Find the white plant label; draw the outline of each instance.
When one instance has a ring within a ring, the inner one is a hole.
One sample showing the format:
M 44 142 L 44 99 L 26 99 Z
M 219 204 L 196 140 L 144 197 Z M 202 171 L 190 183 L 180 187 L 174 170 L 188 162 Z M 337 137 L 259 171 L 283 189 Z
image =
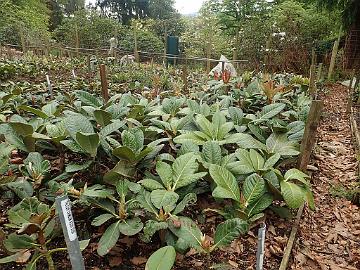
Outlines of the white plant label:
M 71 210 L 70 200 L 68 199 L 61 201 L 61 207 L 63 214 L 67 231 L 68 232 L 69 240 L 72 241 L 76 240 L 77 239 L 77 235 L 74 221 L 73 216 Z

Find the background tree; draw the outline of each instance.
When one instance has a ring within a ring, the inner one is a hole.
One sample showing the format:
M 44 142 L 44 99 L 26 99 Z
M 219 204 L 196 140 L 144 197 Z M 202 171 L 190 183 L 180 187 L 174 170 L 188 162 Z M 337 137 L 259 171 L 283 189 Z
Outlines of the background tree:
M 343 22 L 345 27 L 348 28 L 353 28 L 360 29 L 360 1 L 356 0 L 311 0 L 312 2 L 316 2 L 319 6 L 324 7 L 332 11 L 336 10 L 340 11 Z
M 16 44 L 20 44 L 24 47 L 26 45 L 40 45 L 49 41 L 50 35 L 48 30 L 49 16 L 49 10 L 45 0 L 0 0 L 0 41 Z
M 47 0 L 47 6 L 49 10 L 49 17 L 50 15 L 49 22 L 49 29 L 50 31 L 54 31 L 61 23 L 64 17 L 64 13 L 62 8 L 58 1 L 56 0 Z
M 149 13 L 149 0 L 97 0 L 96 6 L 100 8 L 103 15 L 116 18 L 120 23 L 128 25 L 132 19 L 143 19 L 147 17 Z

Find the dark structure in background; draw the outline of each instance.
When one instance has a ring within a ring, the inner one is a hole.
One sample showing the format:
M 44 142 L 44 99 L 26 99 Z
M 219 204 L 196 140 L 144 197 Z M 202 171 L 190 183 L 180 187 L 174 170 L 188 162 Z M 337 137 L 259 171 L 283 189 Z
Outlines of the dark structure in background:
M 173 57 L 177 56 L 178 58 L 179 54 L 179 37 L 175 36 L 167 36 L 166 47 L 166 54 L 171 56 L 169 57 L 167 57 L 167 65 L 170 64 L 174 65 L 176 62 L 176 58 Z

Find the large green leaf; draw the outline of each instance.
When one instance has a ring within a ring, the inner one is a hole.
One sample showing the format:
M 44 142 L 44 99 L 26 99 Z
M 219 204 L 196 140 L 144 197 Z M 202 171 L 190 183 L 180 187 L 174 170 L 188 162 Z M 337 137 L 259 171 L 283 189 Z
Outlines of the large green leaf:
M 108 172 L 104 175 L 104 180 L 106 183 L 115 185 L 119 179 L 123 178 L 123 176 L 128 177 L 133 177 L 136 171 L 134 167 L 130 165 L 127 161 L 123 160 L 120 160 L 113 169 Z
M 243 116 L 243 112 L 240 108 L 234 107 L 229 107 L 228 110 L 230 116 L 232 121 L 233 121 L 235 125 L 240 125 L 242 124 Z
M 266 146 L 262 143 L 251 136 L 252 135 L 241 133 L 237 133 L 226 139 L 227 143 L 234 143 L 238 144 L 241 148 L 248 149 L 257 149 L 266 150 Z
M 252 149 L 250 149 L 249 154 L 250 160 L 251 158 L 252 165 L 256 172 L 262 169 L 264 165 L 264 158 L 256 151 Z
M 187 206 L 190 204 L 192 204 L 196 203 L 197 199 L 197 197 L 195 193 L 187 193 L 184 198 L 178 203 L 175 209 L 174 209 L 172 214 L 175 215 L 176 215 L 182 212 L 185 208 Z
M 99 135 L 95 133 L 86 133 L 78 132 L 76 135 L 76 140 L 83 150 L 90 154 L 92 156 L 90 157 L 95 157 L 97 153 L 97 149 L 99 145 Z
M 58 103 L 54 101 L 54 102 L 49 103 L 45 105 L 42 108 L 42 110 L 48 117 L 56 115 L 57 112 L 59 112 L 58 109 Z
M 221 149 L 218 143 L 214 141 L 207 141 L 203 146 L 202 153 L 202 157 L 205 162 L 212 164 L 220 164 L 221 162 L 222 155 L 221 154 Z
M 242 189 L 245 200 L 244 206 L 246 207 L 257 201 L 266 191 L 265 182 L 263 178 L 258 175 L 258 174 L 254 173 L 246 178 L 243 185 Z
M 280 183 L 281 189 L 281 193 L 288 207 L 293 208 L 298 208 L 303 204 L 306 199 L 307 193 L 306 195 L 306 190 L 305 190 L 301 187 L 293 183 L 289 182 L 281 181 Z
M 145 225 L 143 229 L 143 235 L 141 235 L 141 240 L 145 242 L 145 243 L 149 243 L 151 240 L 151 239 L 156 232 L 160 230 L 164 230 L 168 228 L 168 223 L 166 222 L 160 222 L 153 220 L 149 219 L 151 220 L 146 221 Z
M 163 185 L 159 182 L 155 180 L 146 178 L 138 182 L 140 184 L 148 190 L 151 191 L 159 189 L 165 189 Z
M 212 133 L 213 138 L 220 139 L 222 139 L 223 136 L 221 136 L 225 134 L 232 129 L 233 125 L 234 124 L 230 122 L 228 123 L 231 127 L 225 132 L 224 132 L 221 130 L 226 123 L 226 118 L 224 114 L 220 111 L 216 111 L 218 112 L 215 112 L 212 118 L 213 134 Z M 220 135 L 221 133 L 222 135 Z
M 167 246 L 162 248 L 161 248 L 152 254 L 148 260 L 145 267 L 145 270 L 171 270 L 174 264 L 176 256 L 176 252 L 173 246 Z
M 143 190 L 137 195 L 136 199 L 144 209 L 150 213 L 157 215 L 158 211 L 154 206 L 151 200 L 151 193 L 147 191 Z
M 238 202 L 240 202 L 240 192 L 238 184 L 235 177 L 226 169 L 218 165 L 211 165 L 209 169 L 210 175 L 217 185 L 217 186 L 212 193 L 214 197 L 221 198 L 230 198 Z
M 298 143 L 291 141 L 289 141 L 285 134 L 278 134 L 274 133 L 270 135 L 266 141 L 266 145 L 269 153 L 276 153 L 281 155 L 282 156 L 294 156 L 299 154 L 300 152 L 298 151 L 299 147 Z
M 103 110 L 98 109 L 93 112 L 96 122 L 102 126 L 103 127 L 104 127 L 111 123 L 110 122 L 112 118 L 112 115 L 110 113 Z
M 138 217 L 134 217 L 136 218 L 128 219 L 127 219 L 123 221 L 119 224 L 119 231 L 123 234 L 128 236 L 132 236 L 135 235 L 141 231 L 143 227 L 143 223 L 142 223 L 140 218 Z
M 51 167 L 49 162 L 48 160 L 44 160 L 41 154 L 37 152 L 31 152 L 24 161 L 25 166 L 27 173 L 32 180 L 35 181 L 36 185 L 40 185 L 42 181 L 49 172 Z
M 82 164 L 68 164 L 65 169 L 66 172 L 68 173 L 72 173 L 85 170 L 89 168 L 93 161 L 89 160 L 91 161 L 88 161 Z
M 275 116 L 281 112 L 285 107 L 286 105 L 282 103 L 275 103 L 263 107 L 262 111 L 261 111 L 259 119 L 255 120 L 254 123 L 263 122 L 261 121 L 267 120 Z
M 91 224 L 93 226 L 100 226 L 112 218 L 113 218 L 115 217 L 111 214 L 106 213 L 108 214 L 103 214 L 99 216 L 95 217 Z
M 88 118 L 80 114 L 76 113 L 70 113 L 64 120 L 64 125 L 65 129 L 69 132 L 70 136 L 75 140 L 76 140 L 76 135 L 78 132 L 89 133 L 94 133 L 94 130 L 92 125 Z
M 199 114 L 199 115 L 196 116 L 196 124 L 200 127 L 201 131 L 211 138 L 216 138 L 216 133 L 212 124 L 204 115 Z
M 162 190 L 155 190 L 151 192 L 151 200 L 154 206 L 159 209 L 163 209 L 167 213 L 171 212 L 176 206 L 176 203 L 179 198 L 178 194 L 172 191 Z
M 273 155 L 268 159 L 267 159 L 263 167 L 263 170 L 269 170 L 274 167 L 276 163 L 280 160 L 281 156 L 281 155 L 277 153 Z
M 120 226 L 121 221 L 117 221 L 109 226 L 104 233 L 100 239 L 98 245 L 97 251 L 100 256 L 104 256 L 105 255 L 114 247 L 118 240 L 120 235 L 119 224 Z
M 172 166 L 173 172 L 173 185 L 172 190 L 176 191 L 175 190 L 188 185 L 195 182 L 206 175 L 206 173 L 194 173 L 196 172 L 198 168 L 197 157 L 194 153 L 188 153 L 181 156 L 176 159 Z
M 124 126 L 125 123 L 122 121 L 118 120 L 114 120 L 113 122 L 107 125 L 101 129 L 99 134 L 104 137 L 109 135 L 114 132 L 119 130 L 120 128 Z
M 131 162 L 135 161 L 136 157 L 134 152 L 129 147 L 125 146 L 121 146 L 113 150 L 112 154 L 120 159 L 123 159 Z
M 174 138 L 174 142 L 180 144 L 188 143 L 192 143 L 196 145 L 202 145 L 208 140 L 210 140 L 210 138 L 206 138 L 205 132 L 203 137 L 199 135 L 203 132 L 194 133 L 196 132 L 190 132 L 192 133 L 188 133 L 182 134 Z
M 18 250 L 25 249 L 29 249 L 34 248 L 37 244 L 33 238 L 27 235 L 19 235 L 15 233 L 11 233 L 4 241 L 4 245 L 7 250 L 11 252 L 17 252 Z
M 226 167 L 233 173 L 239 175 L 247 174 L 255 172 L 255 168 L 253 166 L 249 151 L 248 151 L 244 149 L 239 149 L 235 152 L 236 158 L 237 156 L 238 161 L 229 163 Z
M 231 242 L 241 234 L 243 234 L 247 232 L 249 228 L 249 226 L 247 222 L 238 218 L 233 218 L 235 219 L 230 219 L 218 225 L 216 229 L 214 240 L 214 248 L 217 247 L 217 248 L 225 246 L 231 244 Z
M 203 249 L 202 244 L 202 237 L 203 235 L 201 231 L 194 221 L 189 218 L 185 217 L 179 217 L 180 225 L 180 227 L 175 227 L 170 221 L 170 228 L 173 233 L 186 244 L 187 247 L 191 247 L 201 252 L 205 250 Z
M 96 97 L 85 91 L 79 90 L 75 93 L 77 97 L 83 104 L 88 105 L 94 107 L 100 107 L 102 106 L 102 102 Z
M 45 119 L 49 118 L 49 114 L 48 116 L 45 112 L 42 111 L 29 106 L 24 105 L 20 105 L 19 107 L 18 105 L 18 109 L 33 113 L 34 114 L 44 119 Z
M 172 182 L 173 176 L 172 167 L 168 164 L 164 162 L 160 161 L 159 160 L 156 164 L 156 171 L 158 174 L 162 182 L 167 189 L 170 189 L 172 185 L 173 181 Z
M 249 217 L 260 213 L 266 209 L 271 205 L 273 201 L 273 197 L 271 194 L 265 193 L 264 195 L 260 197 L 257 201 L 247 207 L 246 211 Z
M 9 122 L 10 127 L 18 134 L 22 136 L 25 136 L 32 135 L 34 131 L 34 129 L 32 125 L 20 122 Z
M 87 153 L 79 144 L 71 139 L 69 140 L 63 140 L 59 142 L 67 147 L 67 148 L 76 153 Z
M 139 128 L 132 128 L 134 129 L 124 130 L 122 133 L 122 141 L 123 145 L 128 147 L 129 148 L 135 153 L 140 152 L 143 147 L 144 141 L 144 136 L 143 131 Z
M 290 180 L 297 180 L 308 186 L 311 184 L 305 179 L 310 177 L 301 171 L 295 168 L 292 168 L 285 173 L 284 177 L 284 181 L 286 181 L 286 182 Z

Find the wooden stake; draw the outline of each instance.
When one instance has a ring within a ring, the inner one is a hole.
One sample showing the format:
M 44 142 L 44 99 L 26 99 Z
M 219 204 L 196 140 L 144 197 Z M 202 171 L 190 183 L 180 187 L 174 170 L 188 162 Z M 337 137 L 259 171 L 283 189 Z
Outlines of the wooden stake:
M 297 233 L 301 218 L 304 208 L 305 204 L 303 204 L 299 209 L 297 213 L 296 219 L 291 231 L 289 238 L 284 254 L 279 270 L 285 270 L 287 269 L 287 265 L 289 260 L 293 244 Z
M 182 74 L 184 87 L 183 89 L 184 93 L 186 93 L 188 89 L 187 72 L 187 59 L 186 59 L 184 64 L 183 65 L 183 70 Z
M 349 90 L 350 95 L 352 91 L 352 86 L 354 82 L 355 74 L 355 69 L 353 69 L 350 75 L 351 76 L 350 79 L 350 83 L 348 88 Z
M 336 59 L 338 51 L 340 41 L 340 37 L 341 31 L 339 31 L 339 35 L 337 40 L 334 43 L 333 49 L 332 52 L 330 64 L 328 74 L 328 79 L 329 81 L 332 77 L 333 72 L 335 67 Z
M 75 25 L 75 37 L 76 41 L 75 39 L 76 45 L 76 57 L 79 57 L 79 52 L 80 42 L 79 38 L 78 27 L 76 23 Z
M 316 88 L 315 81 L 316 74 L 314 73 L 316 73 L 315 69 L 315 65 L 311 65 L 310 70 L 310 80 L 309 91 L 312 97 L 316 96 L 315 95 Z
M 206 66 L 206 71 L 208 75 L 210 72 L 211 64 L 210 60 L 211 56 L 211 43 L 209 42 L 208 41 L 206 49 L 207 55 L 206 54 L 207 59 Z
M 322 75 L 323 63 L 320 63 L 318 69 L 317 77 L 317 81 L 320 81 L 322 79 Z
M 135 60 L 138 64 L 140 62 L 139 60 L 138 45 L 137 35 L 137 31 L 138 30 L 134 29 L 134 52 Z
M 315 137 L 318 124 L 319 124 L 321 113 L 323 106 L 323 101 L 317 100 L 312 100 L 311 106 L 306 125 L 300 149 L 300 154 L 299 158 L 298 167 L 300 170 L 305 171 L 309 162 L 312 150 L 314 146 L 316 137 Z
M 168 36 L 167 29 L 167 24 L 165 20 L 164 22 L 164 46 L 165 44 L 164 51 L 164 63 L 163 63 L 167 68 L 167 57 L 166 59 L 167 53 L 167 45 L 168 47 L 167 38 L 167 34 Z
M 102 96 L 105 102 L 107 102 L 109 98 L 108 87 L 107 76 L 106 72 L 106 68 L 104 64 L 100 64 L 100 74 L 101 82 L 102 92 Z
M 354 82 L 355 70 L 356 69 L 353 69 L 350 75 L 351 76 L 349 85 L 348 90 L 348 100 L 347 109 L 346 113 L 350 113 L 351 115 L 352 99 L 353 97 L 352 86 Z
M 314 146 L 316 137 L 315 137 L 318 124 L 320 120 L 321 113 L 323 106 L 323 101 L 317 100 L 313 100 L 311 106 L 308 118 L 306 124 L 305 130 L 301 146 L 301 153 L 299 159 L 298 168 L 303 171 L 306 172 L 312 150 Z M 285 249 L 281 264 L 278 270 L 286 270 L 291 253 L 291 252 L 295 239 L 299 226 L 301 218 L 305 205 L 304 203 L 299 209 L 297 213 L 296 219 L 291 231 L 287 245 Z
M 87 60 L 88 72 L 91 72 L 91 62 L 90 55 L 87 55 Z

